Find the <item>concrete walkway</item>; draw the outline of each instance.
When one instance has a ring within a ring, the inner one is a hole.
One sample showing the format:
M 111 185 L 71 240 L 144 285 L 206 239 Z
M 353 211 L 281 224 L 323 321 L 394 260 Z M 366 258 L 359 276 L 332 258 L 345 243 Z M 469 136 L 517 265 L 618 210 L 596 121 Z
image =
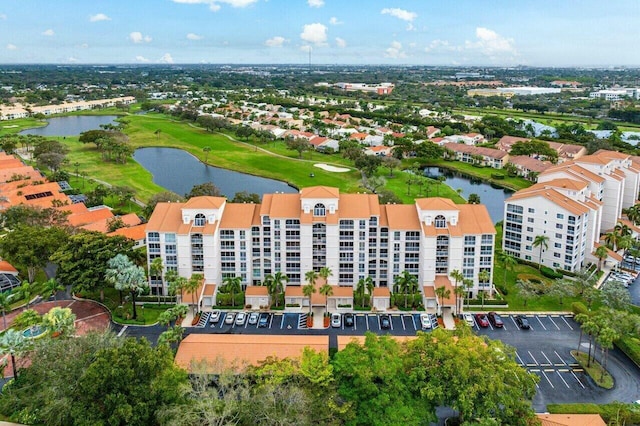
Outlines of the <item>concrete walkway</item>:
M 456 328 L 454 318 L 451 309 L 447 309 L 442 311 L 442 319 L 444 324 L 444 328 L 449 330 L 453 330 Z
M 315 329 L 324 329 L 324 315 L 325 309 L 321 307 L 315 307 L 312 309 L 313 315 L 313 324 L 312 328 Z

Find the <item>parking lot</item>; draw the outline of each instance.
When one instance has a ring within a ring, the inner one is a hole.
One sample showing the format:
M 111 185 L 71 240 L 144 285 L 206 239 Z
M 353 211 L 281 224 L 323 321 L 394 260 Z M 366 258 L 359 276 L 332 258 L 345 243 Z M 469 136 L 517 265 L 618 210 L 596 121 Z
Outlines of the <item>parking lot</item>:
M 342 320 L 340 327 L 330 327 L 326 330 L 309 330 L 306 325 L 307 313 L 260 313 L 259 315 L 267 318 L 264 325 L 256 324 L 250 324 L 246 319 L 242 325 L 235 322 L 230 324 L 225 321 L 230 312 L 221 312 L 218 321 L 214 322 L 208 321 L 208 317 L 202 320 L 198 332 L 219 333 L 277 334 L 286 333 L 296 334 L 301 333 L 327 333 L 328 329 L 330 334 L 361 335 L 370 332 L 382 334 L 389 333 L 396 335 L 415 335 L 416 331 L 422 330 L 419 314 L 389 314 L 389 328 L 384 330 L 381 321 L 381 314 L 363 313 L 354 315 L 354 321 L 353 326 L 346 326 Z M 438 326 L 435 315 L 430 315 L 432 329 Z

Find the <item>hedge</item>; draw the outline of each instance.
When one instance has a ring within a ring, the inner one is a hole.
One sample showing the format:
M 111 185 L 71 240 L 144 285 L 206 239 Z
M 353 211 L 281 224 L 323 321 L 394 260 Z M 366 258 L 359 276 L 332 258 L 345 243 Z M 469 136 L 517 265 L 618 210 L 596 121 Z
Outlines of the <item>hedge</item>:
M 548 404 L 547 405 L 547 412 L 554 414 L 599 414 L 607 424 L 640 424 L 640 412 L 634 409 L 632 404 L 615 401 L 614 402 L 600 405 L 591 403 Z M 615 423 L 617 421 L 620 423 Z
M 571 306 L 573 314 L 575 315 L 582 314 L 590 315 L 591 313 L 587 307 L 581 302 L 573 302 Z
M 614 342 L 617 347 L 623 352 L 640 368 L 640 340 L 635 337 L 627 336 L 629 337 L 624 337 Z
M 489 299 L 485 299 L 484 301 L 484 305 L 496 306 L 501 305 L 508 305 L 508 302 L 505 300 Z M 470 300 L 466 300 L 466 305 L 473 306 L 481 306 L 483 303 L 481 299 L 472 299 Z
M 563 278 L 563 274 L 559 273 L 549 267 L 543 266 L 539 269 L 543 276 L 544 276 L 551 279 L 556 279 Z

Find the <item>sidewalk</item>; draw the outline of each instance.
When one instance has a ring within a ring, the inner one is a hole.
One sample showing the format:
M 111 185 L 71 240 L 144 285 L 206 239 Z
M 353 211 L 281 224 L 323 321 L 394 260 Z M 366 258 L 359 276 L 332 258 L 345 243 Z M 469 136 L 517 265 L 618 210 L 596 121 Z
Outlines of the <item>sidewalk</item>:
M 444 328 L 448 330 L 455 330 L 456 327 L 453 315 L 450 309 L 448 309 L 442 312 L 442 319 L 444 324 Z

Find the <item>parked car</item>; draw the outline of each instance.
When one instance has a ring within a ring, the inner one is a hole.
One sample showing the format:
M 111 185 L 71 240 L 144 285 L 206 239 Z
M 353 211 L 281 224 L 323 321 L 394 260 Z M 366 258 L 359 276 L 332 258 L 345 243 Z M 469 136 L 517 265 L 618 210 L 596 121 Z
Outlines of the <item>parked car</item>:
M 425 314 L 420 314 L 420 319 L 421 325 L 423 329 L 431 329 L 432 324 L 431 323 L 431 319 L 429 315 L 430 314 L 423 313 Z
M 384 314 L 380 316 L 380 323 L 381 329 L 390 329 L 391 327 L 391 323 L 390 318 L 388 314 Z
M 474 322 L 473 315 L 470 313 L 464 313 L 463 316 L 463 320 L 471 327 L 473 327 L 475 323 Z
M 337 313 L 333 313 L 332 315 L 331 313 L 331 326 L 335 328 L 337 328 L 341 327 L 342 323 L 341 319 L 341 314 Z
M 494 327 L 498 328 L 502 328 L 504 325 L 504 323 L 500 315 L 495 312 L 489 312 L 488 314 L 488 318 L 490 322 Z
M 519 328 L 522 329 L 530 329 L 530 325 L 528 320 L 525 316 L 521 315 L 516 315 L 515 317 L 515 321 Z
M 259 315 L 257 312 L 253 312 L 251 313 L 250 313 L 248 318 L 248 322 L 250 325 L 254 325 L 258 323 Z
M 221 316 L 221 312 L 218 310 L 213 310 L 209 318 L 209 322 L 211 323 L 215 323 L 219 322 Z
M 481 327 L 485 328 L 489 326 L 489 321 L 486 314 L 482 314 L 478 313 L 479 314 L 475 314 L 475 320 L 479 327 Z
M 264 313 L 260 315 L 260 316 L 258 324 L 258 328 L 266 328 L 268 325 L 270 315 L 265 313 Z
M 354 324 L 354 314 L 352 313 L 348 313 L 344 314 L 344 322 L 345 326 L 352 327 Z
M 504 321 L 502 321 L 502 317 L 496 313 L 494 312 L 490 312 L 486 315 L 489 317 L 489 321 L 494 327 L 498 328 L 502 328 L 504 325 Z
M 247 318 L 247 316 L 245 312 L 240 312 L 236 315 L 235 324 L 239 326 L 244 325 L 245 322 Z
M 225 321 L 224 319 L 225 324 L 233 324 L 235 319 L 235 313 L 233 312 L 227 312 L 225 315 Z

